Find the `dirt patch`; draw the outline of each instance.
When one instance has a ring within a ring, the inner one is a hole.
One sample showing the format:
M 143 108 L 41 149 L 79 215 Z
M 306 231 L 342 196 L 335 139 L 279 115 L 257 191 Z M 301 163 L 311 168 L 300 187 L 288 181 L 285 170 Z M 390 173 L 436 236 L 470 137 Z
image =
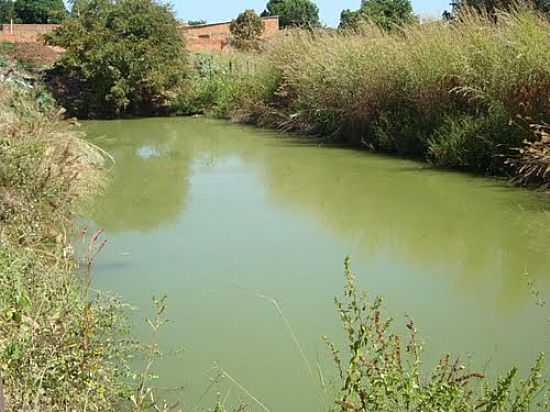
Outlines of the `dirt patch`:
M 34 67 L 52 66 L 57 58 L 63 51 L 62 49 L 37 43 L 14 43 L 9 53 L 12 58 L 24 64 Z

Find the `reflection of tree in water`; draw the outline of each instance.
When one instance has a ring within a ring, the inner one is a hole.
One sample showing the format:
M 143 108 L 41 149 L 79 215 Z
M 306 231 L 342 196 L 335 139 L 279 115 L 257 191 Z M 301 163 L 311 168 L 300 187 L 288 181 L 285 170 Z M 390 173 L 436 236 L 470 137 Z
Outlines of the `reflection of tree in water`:
M 545 207 L 533 193 L 500 187 L 498 183 L 453 173 L 420 169 L 417 163 L 374 156 L 367 157 L 364 153 L 342 150 L 290 147 L 270 152 L 271 156 L 262 156 L 266 180 L 273 198 L 283 205 L 305 210 L 307 214 L 316 216 L 318 221 L 352 242 L 359 255 L 368 259 L 380 254 L 395 257 L 395 261 L 417 266 L 421 272 L 437 273 L 445 276 L 453 274 L 459 288 L 493 287 L 499 290 L 498 294 L 503 300 L 525 298 L 525 279 L 522 275 L 528 270 L 533 276 L 543 276 L 548 272 L 549 250 L 532 245 L 548 245 L 550 215 L 540 210 Z
M 173 222 L 184 206 L 188 188 L 188 177 L 192 160 L 195 167 L 213 167 L 222 159 L 235 156 L 259 172 L 273 200 L 285 207 L 297 208 L 354 245 L 354 253 L 366 259 L 381 254 L 394 257 L 395 261 L 418 267 L 420 272 L 435 272 L 444 276 L 453 275 L 458 287 L 468 288 L 489 287 L 499 288 L 502 299 L 519 299 L 518 290 L 525 290 L 525 279 L 521 276 L 527 269 L 534 277 L 544 275 L 548 266 L 547 241 L 550 237 L 550 215 L 534 209 L 543 207 L 535 194 L 499 187 L 490 188 L 493 182 L 452 173 L 419 169 L 419 165 L 412 162 L 366 155 L 361 152 L 312 147 L 308 145 L 291 144 L 284 139 L 266 140 L 258 136 L 269 132 L 202 119 L 149 119 L 118 122 L 91 123 L 87 128 L 92 136 L 107 135 L 98 143 L 114 155 L 117 162 L 112 183 L 94 215 L 99 224 L 112 231 L 135 230 L 151 230 L 163 223 Z
M 152 230 L 163 224 L 173 223 L 184 207 L 188 193 L 188 176 L 190 164 L 190 155 L 185 146 L 185 136 L 179 135 L 175 129 L 161 119 L 147 119 L 106 122 L 92 122 L 86 125 L 86 129 L 91 138 L 114 157 L 116 163 L 111 174 L 111 179 L 104 195 L 97 202 L 92 213 L 92 217 L 98 225 L 111 232 L 134 231 L 147 231 Z

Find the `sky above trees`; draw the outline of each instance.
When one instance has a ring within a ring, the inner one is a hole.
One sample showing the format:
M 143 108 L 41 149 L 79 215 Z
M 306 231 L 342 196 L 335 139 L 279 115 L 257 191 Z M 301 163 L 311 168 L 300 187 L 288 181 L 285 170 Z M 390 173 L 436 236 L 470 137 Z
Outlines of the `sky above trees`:
M 173 0 L 173 3 L 180 19 L 189 20 L 203 19 L 209 22 L 213 22 L 230 20 L 234 18 L 245 9 L 254 9 L 258 12 L 264 11 L 267 0 L 203 0 L 199 1 L 193 0 Z M 315 3 L 319 6 L 321 21 L 326 24 L 336 27 L 339 24 L 340 14 L 343 9 L 358 9 L 362 0 L 316 0 Z M 450 0 L 412 0 L 415 13 L 422 15 L 430 15 L 439 17 L 445 9 L 449 8 Z

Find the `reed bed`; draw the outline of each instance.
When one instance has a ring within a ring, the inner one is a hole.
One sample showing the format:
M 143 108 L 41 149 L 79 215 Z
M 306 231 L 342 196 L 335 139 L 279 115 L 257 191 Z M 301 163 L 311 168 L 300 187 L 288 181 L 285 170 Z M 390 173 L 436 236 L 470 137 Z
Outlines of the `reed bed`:
M 464 13 L 460 19 L 452 23 L 438 22 L 411 25 L 397 31 L 386 32 L 368 24 L 359 31 L 348 32 L 326 31 L 287 31 L 269 44 L 265 53 L 259 57 L 258 70 L 234 87 L 227 114 L 237 120 L 304 133 L 326 136 L 337 142 L 356 145 L 374 150 L 421 158 L 439 166 L 472 170 L 480 173 L 513 175 L 519 172 L 505 161 L 526 141 L 535 142 L 540 138 L 532 130 L 532 125 L 542 125 L 550 122 L 550 24 L 548 17 L 527 9 L 499 13 L 497 20 L 475 13 Z

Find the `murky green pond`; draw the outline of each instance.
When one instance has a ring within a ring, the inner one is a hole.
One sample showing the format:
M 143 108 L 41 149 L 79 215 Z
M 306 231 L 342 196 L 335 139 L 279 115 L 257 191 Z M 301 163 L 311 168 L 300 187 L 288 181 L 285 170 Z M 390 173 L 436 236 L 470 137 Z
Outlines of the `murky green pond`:
M 511 188 L 497 181 L 430 169 L 423 164 L 354 151 L 308 144 L 270 132 L 204 119 L 167 118 L 85 123 L 85 128 L 94 142 L 111 153 L 115 160 L 112 184 L 90 214 L 94 226 L 104 228 L 110 244 L 99 257 L 94 268 L 95 287 L 116 292 L 139 309 L 134 315 L 136 335 L 146 338 L 150 335 L 142 319 L 152 310 L 151 296 L 169 295 L 168 324 L 159 340 L 166 351 L 184 349 L 183 355 L 171 356 L 157 365 L 161 386 L 168 388 L 183 386 L 183 393 L 164 393 L 170 398 L 183 398 L 187 410 L 210 407 L 217 391 L 234 403 L 244 399 L 254 410 L 263 410 L 249 397 L 250 393 L 272 411 L 323 411 L 329 397 L 322 389 L 318 377 L 320 369 L 330 392 L 332 371 L 322 335 L 342 343 L 342 335 L 332 299 L 343 291 L 343 259 L 350 254 L 361 285 L 373 294 L 383 294 L 388 312 L 400 322 L 406 313 L 416 320 L 430 362 L 443 352 L 459 353 L 478 369 L 496 371 L 518 363 L 527 369 L 538 352 L 550 348 L 550 308 L 542 309 L 536 305 L 524 273 L 528 273 L 542 291 L 550 290 L 550 207 L 547 196 Z M 227 379 L 209 389 L 216 365 L 226 371 L 236 382 Z M 282 315 L 270 299 L 278 301 Z

